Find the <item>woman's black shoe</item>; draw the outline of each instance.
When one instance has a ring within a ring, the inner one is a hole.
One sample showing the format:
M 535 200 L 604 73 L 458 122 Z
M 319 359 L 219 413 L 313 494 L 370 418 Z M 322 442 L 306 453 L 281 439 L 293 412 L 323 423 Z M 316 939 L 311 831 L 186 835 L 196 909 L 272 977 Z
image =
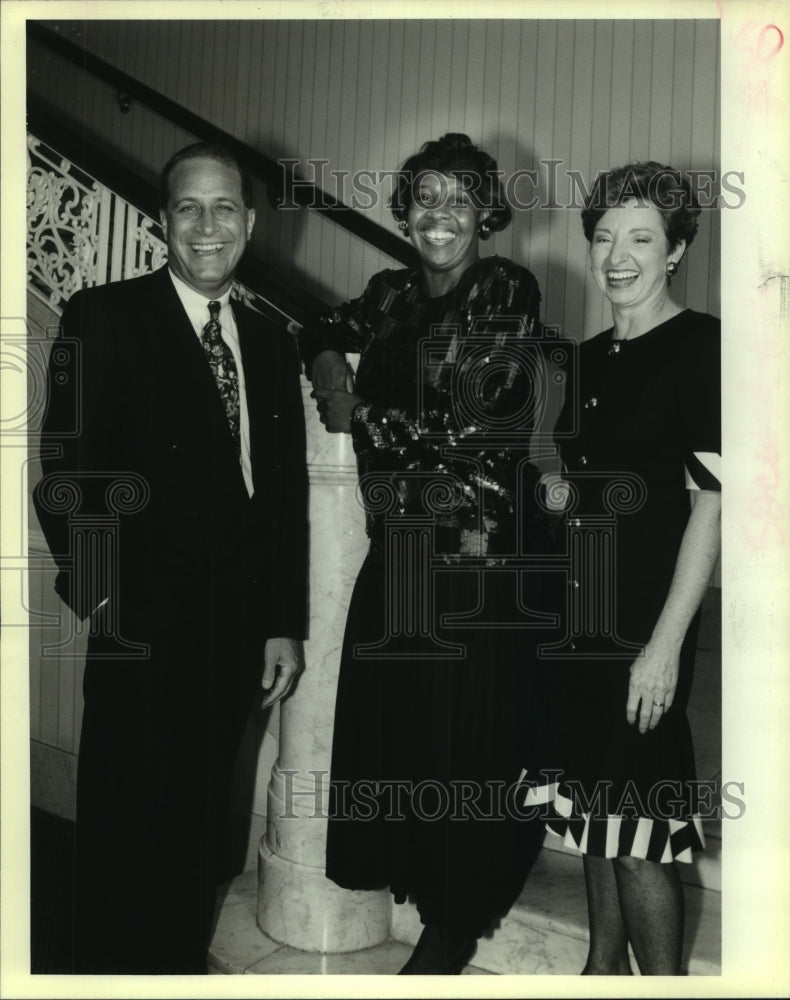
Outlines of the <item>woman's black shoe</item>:
M 476 939 L 450 933 L 443 925 L 426 925 L 409 959 L 398 974 L 425 975 L 458 975 L 468 963 L 476 948 Z

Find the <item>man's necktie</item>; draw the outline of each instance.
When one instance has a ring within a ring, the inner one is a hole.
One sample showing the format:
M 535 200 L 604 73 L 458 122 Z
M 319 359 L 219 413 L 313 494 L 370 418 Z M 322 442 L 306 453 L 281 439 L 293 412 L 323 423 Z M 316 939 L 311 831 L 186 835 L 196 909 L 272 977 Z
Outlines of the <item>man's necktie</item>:
M 236 446 L 240 451 L 240 411 L 238 373 L 234 358 L 231 350 L 222 338 L 219 317 L 221 305 L 219 301 L 210 301 L 208 304 L 210 319 L 204 328 L 201 337 L 205 353 L 217 384 Z

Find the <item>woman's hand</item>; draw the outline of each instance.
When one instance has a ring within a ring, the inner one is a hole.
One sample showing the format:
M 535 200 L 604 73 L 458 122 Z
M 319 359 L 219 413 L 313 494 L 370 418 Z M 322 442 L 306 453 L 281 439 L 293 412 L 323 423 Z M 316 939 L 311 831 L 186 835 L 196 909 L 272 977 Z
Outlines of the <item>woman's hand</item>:
M 325 389 L 353 391 L 353 376 L 344 355 L 334 350 L 323 350 L 313 360 L 311 368 L 311 379 L 314 390 Z
M 638 720 L 640 733 L 644 734 L 648 729 L 654 729 L 671 706 L 673 701 L 678 679 L 680 648 L 674 643 L 670 645 L 651 639 L 644 648 L 643 653 L 631 666 L 626 714 L 629 724 L 634 724 Z
M 355 406 L 364 401 L 358 395 L 343 390 L 315 389 L 310 395 L 317 400 L 317 406 L 321 421 L 325 426 L 327 431 L 333 433 L 351 433 L 351 415 Z
M 720 546 L 720 521 L 721 493 L 692 490 L 692 510 L 681 544 L 668 596 L 651 636 L 640 657 L 632 664 L 627 705 L 627 719 L 633 725 L 639 712 L 639 728 L 641 733 L 654 728 L 672 704 L 678 679 L 680 649 L 688 627 L 701 602 L 717 558 Z

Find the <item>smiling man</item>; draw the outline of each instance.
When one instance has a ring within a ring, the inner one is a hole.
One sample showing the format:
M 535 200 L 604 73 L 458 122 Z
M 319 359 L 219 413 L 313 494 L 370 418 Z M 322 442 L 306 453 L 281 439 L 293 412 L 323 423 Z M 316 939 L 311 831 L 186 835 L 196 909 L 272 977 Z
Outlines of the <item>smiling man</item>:
M 230 301 L 231 284 L 256 220 L 250 180 L 235 158 L 219 147 L 198 143 L 176 154 L 163 169 L 161 221 L 168 247 L 168 265 L 153 274 L 76 293 L 64 309 L 60 337 L 53 348 L 48 407 L 42 438 L 44 477 L 35 492 L 36 509 L 59 571 L 55 589 L 81 619 L 90 618 L 78 776 L 74 971 L 82 973 L 204 973 L 218 882 L 223 876 L 222 849 L 233 757 L 255 696 L 266 707 L 288 694 L 302 666 L 306 594 L 306 480 L 303 414 L 295 349 L 288 336 L 269 327 L 260 315 Z M 94 547 L 99 524 L 103 548 Z
M 174 156 L 164 169 L 161 187 L 161 222 L 168 246 L 169 268 L 174 276 L 206 297 L 222 297 L 230 287 L 237 266 L 251 236 L 255 220 L 250 181 L 240 173 L 233 160 L 196 157 L 189 147 Z

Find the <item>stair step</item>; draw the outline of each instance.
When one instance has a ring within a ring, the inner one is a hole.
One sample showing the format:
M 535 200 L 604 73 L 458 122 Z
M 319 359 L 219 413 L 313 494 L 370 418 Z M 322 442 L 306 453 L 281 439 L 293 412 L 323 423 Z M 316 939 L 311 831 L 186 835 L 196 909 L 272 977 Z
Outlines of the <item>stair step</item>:
M 543 849 L 517 902 L 492 936 L 480 940 L 473 964 L 477 968 L 497 974 L 546 975 L 554 974 L 577 975 L 585 963 L 587 951 L 587 908 L 581 858 L 562 851 Z M 686 927 L 683 968 L 688 975 L 721 975 L 721 893 L 693 885 L 685 885 Z M 422 930 L 415 907 L 409 903 L 393 907 L 392 938 L 414 945 Z M 632 966 L 636 973 L 637 967 L 632 957 Z

